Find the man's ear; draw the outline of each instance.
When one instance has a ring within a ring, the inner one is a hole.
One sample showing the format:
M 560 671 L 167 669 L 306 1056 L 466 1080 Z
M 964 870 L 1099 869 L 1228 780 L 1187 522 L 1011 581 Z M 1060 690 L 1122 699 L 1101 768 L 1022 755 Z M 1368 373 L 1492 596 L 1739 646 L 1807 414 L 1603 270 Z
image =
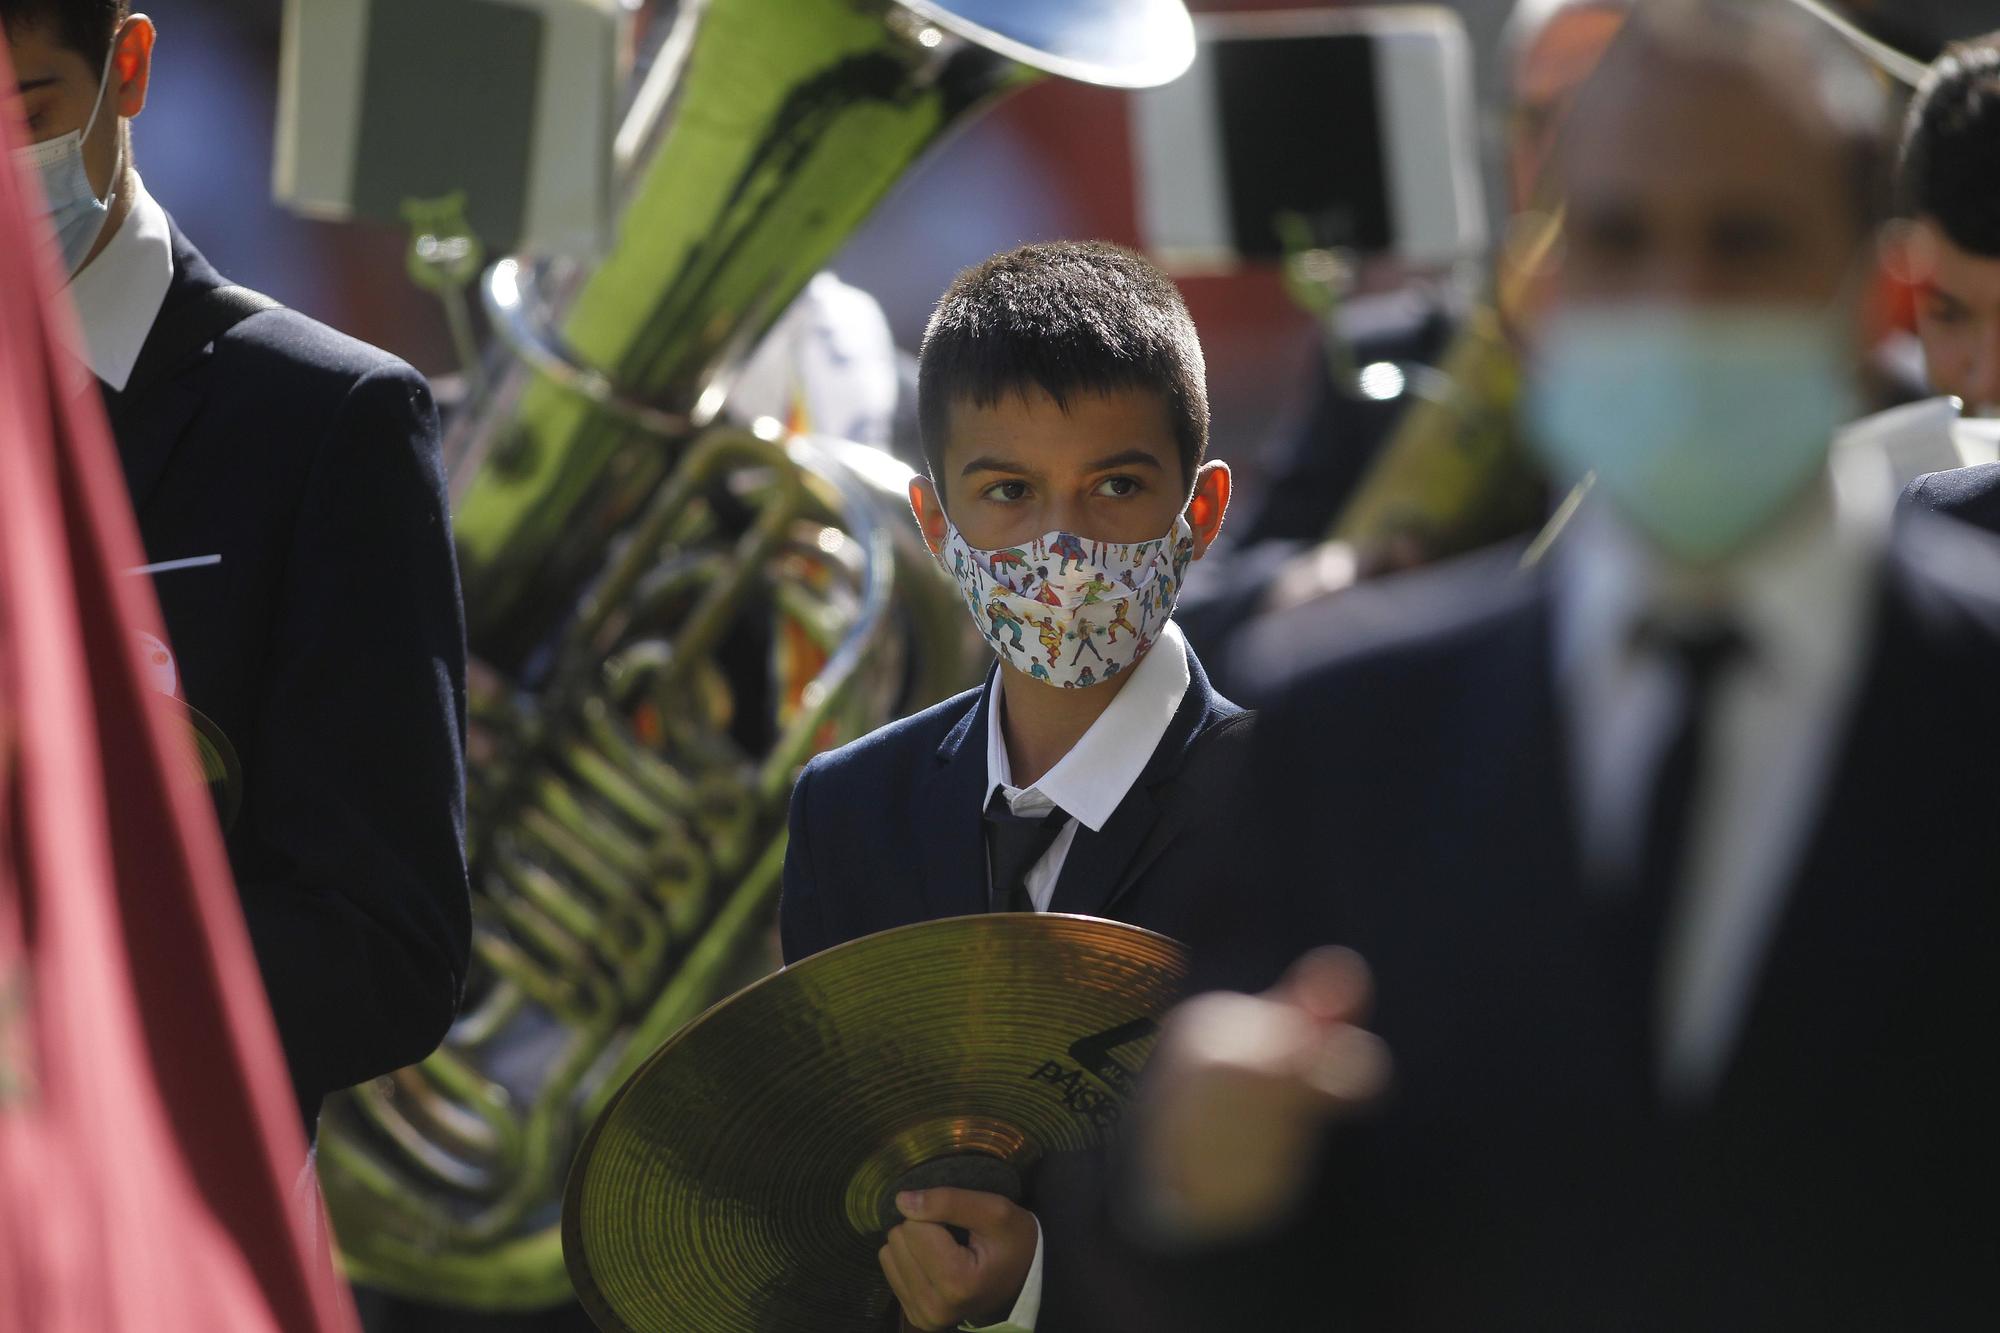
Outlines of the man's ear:
M 1231 494 L 1232 476 L 1227 464 L 1219 460 L 1212 460 L 1203 464 L 1197 473 L 1194 489 L 1186 513 L 1194 538 L 1193 557 L 1198 559 L 1203 556 L 1218 534 L 1224 521 Z
M 946 515 L 933 483 L 929 478 L 919 475 L 913 477 L 909 483 L 908 492 L 912 510 L 927 545 L 934 556 L 939 556 L 946 539 Z
M 124 118 L 135 117 L 143 111 L 149 89 L 151 61 L 157 34 L 151 19 L 143 14 L 134 14 L 121 29 L 117 37 L 112 62 L 112 75 L 118 83 L 115 105 L 117 114 Z

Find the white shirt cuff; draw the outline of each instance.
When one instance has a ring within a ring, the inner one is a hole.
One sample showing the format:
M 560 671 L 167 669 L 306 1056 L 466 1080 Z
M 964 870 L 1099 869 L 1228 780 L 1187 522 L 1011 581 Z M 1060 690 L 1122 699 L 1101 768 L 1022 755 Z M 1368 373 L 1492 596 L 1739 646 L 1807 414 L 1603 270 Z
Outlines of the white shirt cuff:
M 1044 1267 L 1044 1236 L 1037 1217 L 1037 1240 L 1032 1262 L 1016 1302 L 1008 1318 L 1002 1323 L 977 1327 L 968 1322 L 958 1326 L 965 1333 L 1033 1333 L 1038 1319 L 1042 1295 Z

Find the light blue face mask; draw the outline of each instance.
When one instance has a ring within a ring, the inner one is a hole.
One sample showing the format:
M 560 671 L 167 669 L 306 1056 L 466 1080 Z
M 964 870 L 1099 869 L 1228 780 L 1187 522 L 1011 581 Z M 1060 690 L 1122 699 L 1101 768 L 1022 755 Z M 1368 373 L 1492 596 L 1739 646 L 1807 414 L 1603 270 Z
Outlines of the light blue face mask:
M 101 75 L 99 94 L 85 129 L 12 151 L 16 171 L 39 173 L 46 217 L 59 247 L 65 275 L 72 278 L 81 267 L 106 225 L 123 169 L 123 135 L 119 135 L 111 192 L 100 201 L 91 185 L 84 163 L 83 147 L 105 105 L 117 43 L 115 39 Z
M 1745 546 L 1824 466 L 1834 431 L 1859 412 L 1851 365 L 1837 322 L 1821 312 L 1762 306 L 1702 307 L 1661 304 L 1604 305 L 1559 311 L 1543 329 L 1527 384 L 1526 415 L 1533 445 L 1559 480 L 1570 485 L 1594 470 L 1598 489 L 1668 554 L 1690 562 L 1713 562 Z

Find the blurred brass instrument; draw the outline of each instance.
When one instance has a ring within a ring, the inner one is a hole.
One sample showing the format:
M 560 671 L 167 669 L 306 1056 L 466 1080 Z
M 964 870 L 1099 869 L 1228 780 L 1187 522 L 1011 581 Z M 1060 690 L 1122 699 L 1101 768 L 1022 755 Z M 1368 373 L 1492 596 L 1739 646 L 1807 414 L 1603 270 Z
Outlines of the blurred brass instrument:
M 972 111 L 1048 72 L 1124 88 L 1167 82 L 1193 59 L 1192 25 L 1178 0 L 685 0 L 638 89 L 617 152 L 629 182 L 616 244 L 595 264 L 502 260 L 485 279 L 488 310 L 514 364 L 455 419 L 448 441 L 471 646 L 468 833 L 474 892 L 474 969 L 462 1017 L 434 1057 L 329 1101 L 321 1126 L 319 1168 L 347 1271 L 355 1280 L 441 1304 L 493 1310 L 552 1306 L 570 1295 L 558 1232 L 562 1186 L 578 1141 L 616 1089 L 671 1033 L 769 965 L 789 785 L 806 757 L 963 686 L 971 667 L 962 612 L 909 522 L 902 464 L 860 445 L 715 425 L 735 367 L 926 146 Z
M 1536 280 L 1560 240 L 1560 209 L 1547 214 L 1526 214 L 1515 220 L 1490 297 L 1472 310 L 1446 352 L 1438 373 L 1421 382 L 1419 393 L 1328 535 L 1331 540 L 1346 543 L 1362 553 L 1361 566 L 1396 568 L 1440 559 L 1541 527 L 1546 516 L 1545 482 L 1520 433 L 1516 415 L 1521 385 L 1520 355 L 1512 330 Z

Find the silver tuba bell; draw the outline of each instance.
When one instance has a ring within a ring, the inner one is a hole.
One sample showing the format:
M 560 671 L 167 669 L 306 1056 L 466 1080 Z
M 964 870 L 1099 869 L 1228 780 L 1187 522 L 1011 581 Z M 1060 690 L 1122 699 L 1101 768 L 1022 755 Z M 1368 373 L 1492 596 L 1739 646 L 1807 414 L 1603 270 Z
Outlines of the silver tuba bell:
M 884 454 L 847 443 L 716 424 L 734 372 L 751 347 L 917 157 L 952 124 L 1045 72 L 1125 88 L 1173 79 L 1193 59 L 1192 25 L 1180 0 L 685 0 L 635 95 L 618 156 L 630 165 L 619 234 L 607 257 L 591 265 L 503 260 L 486 278 L 488 314 L 514 357 L 492 390 L 457 415 L 447 441 L 471 645 L 468 811 L 475 927 L 473 974 L 461 1019 L 432 1058 L 329 1101 L 320 1129 L 321 1176 L 348 1274 L 387 1290 L 470 1308 L 527 1310 L 568 1297 L 558 1229 L 560 1193 L 575 1145 L 608 1096 L 667 1035 L 767 967 L 790 783 L 805 758 L 962 686 L 971 667 L 961 607 L 917 538 L 901 488 L 909 472 Z

